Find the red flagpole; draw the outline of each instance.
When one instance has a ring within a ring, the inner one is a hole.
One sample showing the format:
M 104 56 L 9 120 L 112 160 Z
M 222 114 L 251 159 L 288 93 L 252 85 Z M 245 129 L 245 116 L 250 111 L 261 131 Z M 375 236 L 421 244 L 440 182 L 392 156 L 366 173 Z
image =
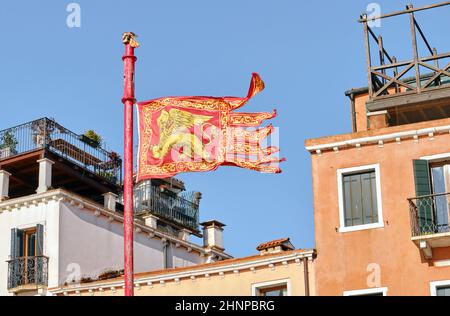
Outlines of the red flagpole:
M 125 53 L 122 59 L 124 63 L 124 94 L 122 100 L 124 107 L 124 290 L 125 296 L 134 296 L 134 269 L 133 246 L 134 234 L 133 225 L 133 106 L 136 101 L 134 91 L 134 85 L 135 63 L 137 59 L 134 53 L 134 48 L 138 47 L 137 43 L 134 39 L 135 35 L 132 33 L 124 33 L 123 38 L 123 42 L 125 45 Z

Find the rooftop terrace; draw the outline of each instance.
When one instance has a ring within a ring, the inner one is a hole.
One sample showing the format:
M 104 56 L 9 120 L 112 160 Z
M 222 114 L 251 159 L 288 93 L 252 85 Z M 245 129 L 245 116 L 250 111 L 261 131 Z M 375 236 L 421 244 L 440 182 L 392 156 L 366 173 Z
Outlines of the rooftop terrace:
M 111 152 L 102 148 L 101 144 L 96 143 L 85 136 L 76 134 L 48 117 L 36 120 L 0 131 L 0 168 L 5 170 L 12 174 L 10 188 L 10 198 L 33 194 L 37 186 L 38 176 L 38 166 L 37 159 L 48 158 L 55 162 L 53 170 L 53 187 L 58 188 L 64 188 L 97 200 L 101 199 L 101 194 L 108 192 L 118 192 L 120 188 L 122 169 L 122 161 L 117 153 Z
M 368 78 L 368 85 L 366 90 L 352 91 L 356 94 L 364 92 L 368 94 L 366 106 L 368 112 L 378 112 L 383 111 L 389 126 L 406 124 L 449 117 L 450 113 L 450 52 L 441 52 L 432 45 L 418 21 L 415 13 L 436 8 L 449 9 L 450 1 L 417 8 L 414 8 L 412 4 L 408 4 L 405 10 L 379 16 L 362 15 L 359 22 L 363 24 L 365 43 L 365 50 Z M 375 27 L 371 27 L 372 23 L 398 16 L 408 16 L 409 33 L 404 36 L 410 38 L 410 50 L 412 54 L 412 59 L 399 60 L 386 49 L 382 35 L 376 34 Z

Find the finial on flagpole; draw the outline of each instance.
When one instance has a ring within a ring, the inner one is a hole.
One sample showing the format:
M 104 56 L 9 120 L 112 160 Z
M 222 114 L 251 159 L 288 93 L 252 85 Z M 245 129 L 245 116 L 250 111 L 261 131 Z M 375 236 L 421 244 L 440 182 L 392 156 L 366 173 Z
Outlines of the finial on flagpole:
M 130 46 L 134 48 L 138 48 L 140 45 L 136 40 L 137 36 L 138 37 L 135 33 L 131 32 L 125 32 L 122 37 L 122 41 L 126 46 L 126 44 L 130 44 Z

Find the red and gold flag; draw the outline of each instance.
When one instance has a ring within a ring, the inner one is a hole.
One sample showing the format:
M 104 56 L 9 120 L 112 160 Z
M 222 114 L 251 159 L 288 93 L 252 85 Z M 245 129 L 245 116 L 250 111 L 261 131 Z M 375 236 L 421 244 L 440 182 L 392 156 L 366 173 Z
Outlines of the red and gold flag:
M 263 121 L 276 117 L 276 112 L 245 113 L 233 112 L 241 107 L 250 99 L 264 89 L 264 83 L 257 74 L 253 74 L 247 97 L 168 97 L 138 103 L 138 113 L 139 145 L 137 181 L 159 178 L 167 178 L 183 172 L 195 172 L 212 171 L 223 165 L 235 166 L 268 173 L 280 173 L 279 163 L 284 160 L 272 155 L 279 150 L 274 146 L 262 148 L 261 143 L 272 133 L 273 129 L 271 125 L 257 129 Z

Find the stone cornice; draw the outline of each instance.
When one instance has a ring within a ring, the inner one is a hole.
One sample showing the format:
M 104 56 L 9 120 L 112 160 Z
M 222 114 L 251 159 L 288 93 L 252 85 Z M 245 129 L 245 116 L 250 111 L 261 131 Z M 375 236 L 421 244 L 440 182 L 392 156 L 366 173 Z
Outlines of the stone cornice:
M 420 129 L 404 131 L 373 136 L 358 138 L 323 144 L 318 145 L 306 146 L 305 148 L 312 153 L 316 153 L 319 154 L 323 151 L 328 150 L 332 150 L 336 152 L 342 149 L 354 147 L 359 148 L 364 145 L 382 145 L 386 142 L 400 142 L 407 139 L 416 140 L 420 137 L 426 137 L 433 138 L 437 135 L 450 132 L 450 125 L 441 126 Z

